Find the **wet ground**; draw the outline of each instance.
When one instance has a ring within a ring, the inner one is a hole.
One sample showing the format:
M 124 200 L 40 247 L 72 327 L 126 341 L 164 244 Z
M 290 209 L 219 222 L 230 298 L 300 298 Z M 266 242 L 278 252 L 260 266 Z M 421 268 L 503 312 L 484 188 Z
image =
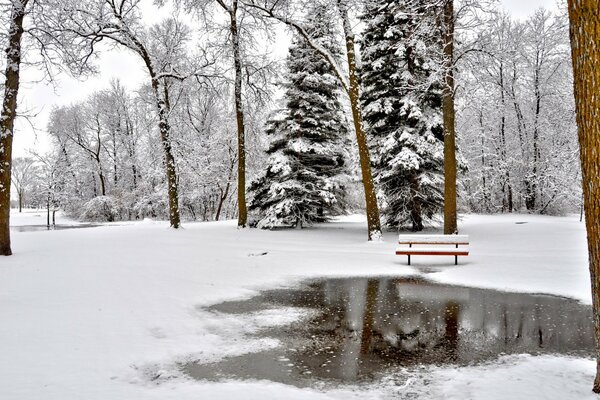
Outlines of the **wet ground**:
M 185 373 L 197 379 L 217 380 L 230 378 L 241 379 L 264 379 L 303 387 L 323 383 L 347 383 L 371 380 L 404 368 L 414 369 L 424 365 L 467 365 L 492 360 L 503 354 L 519 353 L 554 353 L 585 356 L 593 356 L 594 339 L 590 307 L 569 299 L 544 295 L 520 294 L 437 284 L 421 279 L 371 278 L 310 281 L 295 289 L 272 290 L 246 301 L 228 302 L 213 306 L 209 310 L 216 313 L 245 314 L 280 307 L 296 307 L 310 309 L 309 317 L 285 327 L 272 328 L 259 332 L 259 336 L 277 338 L 282 344 L 276 349 L 225 359 L 216 363 L 202 364 L 193 362 L 181 366 Z
M 17 232 L 34 232 L 41 231 L 62 230 L 73 229 L 90 228 L 100 226 L 96 224 L 85 224 L 69 225 L 65 225 L 59 224 L 61 225 L 53 225 L 49 226 L 45 225 L 32 225 L 14 226 L 10 226 L 10 230 Z

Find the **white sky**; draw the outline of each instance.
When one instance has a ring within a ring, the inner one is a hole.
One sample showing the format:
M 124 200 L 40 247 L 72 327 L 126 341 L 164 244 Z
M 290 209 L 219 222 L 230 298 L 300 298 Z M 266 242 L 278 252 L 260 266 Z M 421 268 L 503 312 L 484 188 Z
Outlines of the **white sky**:
M 66 105 L 83 99 L 92 92 L 106 88 L 111 78 L 118 77 L 124 85 L 132 89 L 140 86 L 146 77 L 141 62 L 136 55 L 126 51 L 113 50 L 104 52 L 98 62 L 100 74 L 83 81 L 79 81 L 67 76 L 61 76 L 58 83 L 55 87 L 42 83 L 26 83 L 35 79 L 36 71 L 24 70 L 22 74 L 23 81 L 19 95 L 19 112 L 35 116 L 29 119 L 30 123 L 23 119 L 17 121 L 14 143 L 13 156 L 26 156 L 31 149 L 41 153 L 50 147 L 45 132 L 49 112 L 53 105 Z M 542 7 L 555 9 L 567 0 L 499 0 L 503 7 L 517 18 L 524 19 L 536 9 Z M 164 16 L 164 12 L 146 12 L 145 19 L 150 23 L 156 22 Z M 31 124 L 35 125 L 36 131 L 32 129 Z M 280 53 L 285 55 L 285 50 Z

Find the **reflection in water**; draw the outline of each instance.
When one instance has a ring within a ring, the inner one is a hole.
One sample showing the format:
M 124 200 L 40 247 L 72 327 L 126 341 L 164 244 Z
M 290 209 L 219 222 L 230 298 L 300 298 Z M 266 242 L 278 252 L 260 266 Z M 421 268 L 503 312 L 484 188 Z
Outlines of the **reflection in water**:
M 190 363 L 182 367 L 188 374 L 199 379 L 215 379 L 226 377 L 265 379 L 301 386 L 310 385 L 316 379 L 348 382 L 371 378 L 390 369 L 427 364 L 464 364 L 493 359 L 500 354 L 515 353 L 554 353 L 592 355 L 594 347 L 591 309 L 573 300 L 550 296 L 519 294 L 435 284 L 423 279 L 339 279 L 311 282 L 298 289 L 268 291 L 248 301 L 225 303 L 212 307 L 212 311 L 230 313 L 257 311 L 278 306 L 304 307 L 318 310 L 317 316 L 282 328 L 274 328 L 259 334 L 277 338 L 283 343 L 281 347 L 270 351 L 229 358 L 217 363 L 207 364 Z

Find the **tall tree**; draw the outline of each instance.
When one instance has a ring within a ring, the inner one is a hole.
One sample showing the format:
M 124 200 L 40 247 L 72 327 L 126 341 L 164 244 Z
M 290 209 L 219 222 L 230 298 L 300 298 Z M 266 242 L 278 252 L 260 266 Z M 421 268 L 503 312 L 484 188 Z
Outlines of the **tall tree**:
M 592 290 L 593 315 L 595 327 L 597 349 L 596 353 L 597 361 L 597 372 L 593 387 L 593 392 L 600 393 L 600 156 L 600 17 L 597 0 L 569 0 L 568 5 L 570 21 L 570 29 L 577 122 L 579 129 L 579 136 L 586 223 L 588 239 L 589 261 Z
M 338 98 L 341 88 L 339 82 L 334 76 L 331 66 L 302 38 L 295 35 L 287 60 L 288 73 L 285 85 L 286 108 L 282 110 L 283 118 L 279 117 L 269 120 L 267 132 L 272 138 L 268 152 L 271 156 L 265 174 L 253 183 L 250 190 L 255 193 L 249 208 L 257 213 L 257 226 L 264 228 L 283 226 L 302 226 L 327 220 L 333 215 L 338 215 L 346 209 L 346 192 L 343 179 L 348 167 L 344 150 L 348 132 L 342 106 Z M 334 56 L 340 57 L 339 45 L 335 41 L 335 33 L 325 7 L 316 5 L 308 11 L 309 19 L 307 26 L 308 33 Z
M 458 233 L 457 218 L 457 173 L 456 150 L 456 123 L 455 100 L 455 85 L 454 74 L 455 64 L 454 45 L 455 23 L 454 0 L 443 0 L 439 24 L 441 32 L 443 45 L 445 85 L 443 91 L 444 152 L 444 234 L 453 234 Z
M 266 15 L 285 24 L 300 35 L 332 68 L 335 76 L 339 81 L 349 98 L 353 119 L 364 191 L 369 240 L 379 240 L 381 236 L 381 227 L 380 216 L 371 167 L 371 159 L 363 123 L 363 113 L 360 101 L 360 78 L 356 55 L 355 38 L 350 17 L 348 0 L 335 0 L 335 4 L 331 4 L 337 13 L 337 17 L 331 17 L 341 21 L 346 48 L 347 76 L 343 71 L 335 57 L 315 40 L 306 29 L 302 23 L 295 21 L 287 4 L 283 2 L 268 0 L 264 1 L 256 0 L 249 0 L 246 4 L 250 7 L 263 12 Z
M 386 224 L 396 229 L 407 222 L 411 222 L 413 231 L 422 231 L 424 218 L 431 218 L 443 210 L 443 152 L 444 130 L 442 118 L 442 86 L 439 71 L 440 57 L 438 36 L 430 34 L 435 30 L 435 14 L 420 2 L 389 0 L 378 0 L 367 3 L 362 19 L 365 23 L 365 30 L 361 44 L 362 55 L 363 101 L 365 120 L 371 142 L 375 179 L 378 186 Z
M 235 76 L 234 91 L 238 144 L 238 183 L 237 187 L 238 199 L 238 227 L 246 227 L 247 223 L 246 184 L 246 145 L 243 104 L 242 95 L 242 82 L 243 76 L 240 43 L 240 34 L 238 24 L 238 0 L 232 0 L 231 4 L 227 4 L 222 0 L 217 0 L 218 3 L 228 14 L 230 21 L 231 42 Z
M 6 51 L 6 59 L 4 92 L 0 114 L 0 255 L 8 256 L 12 254 L 9 229 L 10 217 L 10 198 L 11 176 L 12 148 L 15 121 L 17 113 L 17 98 L 19 90 L 22 46 L 23 26 L 28 0 L 12 0 L 8 34 L 8 45 Z

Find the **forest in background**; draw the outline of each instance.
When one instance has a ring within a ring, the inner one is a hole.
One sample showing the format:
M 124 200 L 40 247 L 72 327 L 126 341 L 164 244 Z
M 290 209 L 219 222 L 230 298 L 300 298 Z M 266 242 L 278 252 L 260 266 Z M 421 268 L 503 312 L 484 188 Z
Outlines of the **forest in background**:
M 327 220 L 330 216 L 364 210 L 360 166 L 355 142 L 350 103 L 334 71 L 292 26 L 293 37 L 287 60 L 281 61 L 261 52 L 263 41 L 269 40 L 274 22 L 242 2 L 236 11 L 239 23 L 236 53 L 226 4 L 183 2 L 179 5 L 193 11 L 185 23 L 172 17 L 155 26 L 145 26 L 132 1 L 128 23 L 147 49 L 160 83 L 158 98 L 163 102 L 164 117 L 158 114 L 152 82 L 130 91 L 117 79 L 79 103 L 52 109 L 47 130 L 52 139 L 52 151 L 13 160 L 12 181 L 19 206 L 62 209 L 73 217 L 90 221 L 111 221 L 147 218 L 169 219 L 169 195 L 160 120 L 168 121 L 179 212 L 182 219 L 206 221 L 239 217 L 239 134 L 237 97 L 242 103 L 250 223 L 265 227 L 305 225 Z M 524 212 L 554 214 L 580 211 L 581 191 L 566 10 L 554 14 L 540 9 L 524 22 L 499 11 L 493 2 L 464 2 L 456 7 L 455 63 L 459 208 L 466 212 Z M 421 230 L 424 223 L 441 220 L 443 205 L 443 156 L 442 95 L 444 74 L 442 46 L 436 24 L 438 9 L 407 1 L 372 0 L 352 3 L 349 12 L 357 34 L 365 125 L 378 201 L 385 226 Z M 343 66 L 344 34 L 338 10 L 315 6 L 301 10 L 286 10 Z

